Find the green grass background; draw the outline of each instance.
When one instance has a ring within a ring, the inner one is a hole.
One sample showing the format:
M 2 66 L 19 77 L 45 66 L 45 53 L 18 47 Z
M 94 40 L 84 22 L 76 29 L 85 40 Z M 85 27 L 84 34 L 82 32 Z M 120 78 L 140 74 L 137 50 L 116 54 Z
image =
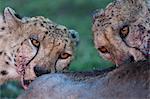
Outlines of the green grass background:
M 106 7 L 108 3 L 112 2 L 114 0 L 0 0 L 0 12 L 3 12 L 3 9 L 8 6 L 14 8 L 16 12 L 22 16 L 26 16 L 30 17 L 35 16 L 42 16 L 46 17 L 59 24 L 65 25 L 69 28 L 74 29 L 79 32 L 80 38 L 80 42 L 77 48 L 76 49 L 76 54 L 75 58 L 71 64 L 70 66 L 70 70 L 73 71 L 84 71 L 96 69 L 101 69 L 106 68 L 113 65 L 111 63 L 107 61 L 102 59 L 98 54 L 96 49 L 94 48 L 93 37 L 91 29 L 92 25 L 92 14 L 93 16 L 95 10 L 98 9 L 104 8 Z M 22 92 L 22 88 L 14 81 L 12 81 L 12 82 L 4 84 L 0 89 L 0 99 L 2 98 L 7 99 L 14 98 L 19 94 Z

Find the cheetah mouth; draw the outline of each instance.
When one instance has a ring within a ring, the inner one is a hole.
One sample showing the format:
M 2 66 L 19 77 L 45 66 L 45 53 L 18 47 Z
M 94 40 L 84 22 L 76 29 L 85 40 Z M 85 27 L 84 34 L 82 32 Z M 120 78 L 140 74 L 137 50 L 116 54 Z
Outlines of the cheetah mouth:
M 33 70 L 36 76 L 37 77 L 42 76 L 42 75 L 51 73 L 52 72 L 43 67 L 41 67 L 37 65 L 35 66 L 34 66 Z M 33 80 L 29 79 L 24 79 L 24 76 L 21 77 L 21 82 L 22 86 L 25 90 L 28 89 L 29 85 L 35 80 L 31 79 Z
M 33 80 L 25 80 L 23 75 L 21 78 L 21 84 L 24 89 L 27 90 L 29 86 Z
M 28 67 L 32 67 L 29 65 L 20 65 L 21 68 L 18 72 L 21 77 L 21 81 L 20 79 L 22 87 L 26 90 L 27 90 L 29 86 L 32 82 L 33 80 L 34 82 L 34 78 L 32 79 L 25 79 L 25 75 Z M 51 71 L 46 68 L 43 67 L 38 65 L 35 65 L 32 69 L 32 70 L 34 73 L 36 77 L 42 76 L 42 75 L 51 73 Z
M 21 79 L 20 79 L 22 87 L 26 90 L 27 90 L 29 86 L 35 78 L 31 79 L 25 79 L 25 78 L 30 76 L 30 74 L 28 74 L 28 70 L 30 67 L 31 72 L 32 70 L 36 78 L 37 77 L 38 77 L 42 75 L 51 73 L 51 71 L 44 67 L 37 65 L 31 66 L 31 65 L 28 61 L 28 64 L 26 60 L 23 61 L 23 60 L 19 62 L 18 61 L 17 67 L 17 71 L 20 76 Z M 34 68 L 31 68 L 32 67 Z
M 25 91 L 26 90 L 30 87 L 28 86 L 34 81 L 32 80 L 26 80 L 22 78 L 21 79 L 21 84 Z

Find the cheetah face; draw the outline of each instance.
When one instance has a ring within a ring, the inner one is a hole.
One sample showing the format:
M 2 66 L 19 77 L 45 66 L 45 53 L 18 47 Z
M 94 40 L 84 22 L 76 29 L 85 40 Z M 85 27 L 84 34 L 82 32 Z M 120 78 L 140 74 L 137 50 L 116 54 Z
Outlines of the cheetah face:
M 102 57 L 111 61 L 117 65 L 119 65 L 125 62 L 130 62 L 135 61 L 142 60 L 148 57 L 149 53 L 148 47 L 150 38 L 150 31 L 149 33 L 150 24 L 149 26 L 150 21 L 149 12 L 147 7 L 144 1 L 142 0 L 118 0 L 108 5 L 106 9 L 96 12 L 96 13 L 93 18 L 94 19 L 93 26 L 94 40 L 95 46 Z
M 22 19 L 18 18 L 15 13 L 11 8 L 5 8 L 4 15 L 4 19 L 7 25 L 8 25 L 10 36 L 11 37 L 13 38 L 11 42 L 14 43 L 14 65 L 15 63 L 17 73 L 20 75 L 22 84 L 25 89 L 27 88 L 31 80 L 34 80 L 35 78 L 44 74 L 60 71 L 62 71 L 67 68 L 74 56 L 74 49 L 78 41 L 78 34 L 76 31 L 67 29 L 66 27 L 55 23 L 43 17 L 24 18 Z

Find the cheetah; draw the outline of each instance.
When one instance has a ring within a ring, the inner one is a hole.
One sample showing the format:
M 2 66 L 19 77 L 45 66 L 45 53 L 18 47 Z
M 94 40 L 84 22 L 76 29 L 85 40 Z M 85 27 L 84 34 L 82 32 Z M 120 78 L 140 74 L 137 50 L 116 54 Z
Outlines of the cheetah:
M 148 59 L 150 55 L 150 12 L 149 5 L 150 1 L 148 0 L 115 0 L 114 2 L 109 4 L 104 10 L 97 10 L 93 17 L 93 24 L 92 29 L 94 37 L 94 43 L 96 48 L 101 56 L 106 59 L 116 64 L 116 66 L 128 62 L 130 62 Z
M 48 73 L 56 72 L 65 70 L 68 67 L 74 56 L 74 50 L 79 40 L 79 35 L 77 34 L 79 33 L 74 30 L 69 29 L 62 25 L 57 24 L 48 19 L 41 16 L 33 17 L 29 18 L 29 17 L 20 18 L 18 14 L 11 8 L 7 6 L 4 10 L 3 16 L 0 16 L 0 84 L 2 84 L 8 80 L 17 80 L 21 81 L 22 86 L 26 89 L 30 83 L 30 81 L 41 75 Z

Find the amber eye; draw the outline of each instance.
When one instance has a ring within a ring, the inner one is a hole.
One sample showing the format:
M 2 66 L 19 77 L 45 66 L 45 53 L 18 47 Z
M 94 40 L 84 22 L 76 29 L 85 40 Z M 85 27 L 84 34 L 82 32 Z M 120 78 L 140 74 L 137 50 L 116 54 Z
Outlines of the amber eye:
M 124 27 L 120 30 L 120 34 L 121 38 L 124 38 L 128 35 L 129 31 L 129 26 L 127 24 L 126 26 L 122 26 Z
M 32 44 L 36 47 L 39 47 L 40 46 L 40 42 L 38 40 L 32 39 L 31 40 Z
M 61 53 L 59 57 L 62 59 L 66 59 L 71 56 L 70 54 L 66 53 L 62 53 L 62 55 Z
M 107 51 L 106 47 L 103 46 L 97 49 L 102 53 L 108 53 L 108 49 Z

